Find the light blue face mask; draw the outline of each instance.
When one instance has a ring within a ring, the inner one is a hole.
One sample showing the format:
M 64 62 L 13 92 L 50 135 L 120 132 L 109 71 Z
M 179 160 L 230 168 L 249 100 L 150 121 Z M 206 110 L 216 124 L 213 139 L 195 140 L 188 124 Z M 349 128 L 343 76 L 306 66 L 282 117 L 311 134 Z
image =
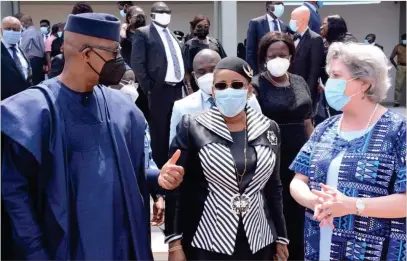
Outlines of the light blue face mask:
M 124 17 L 122 18 L 126 17 L 126 14 L 123 8 L 121 11 L 120 9 L 120 13 L 121 17 Z
M 214 90 L 215 98 L 215 103 L 221 114 L 229 118 L 234 117 L 244 110 L 245 106 L 246 108 L 247 100 L 248 90 L 244 89 L 237 90 L 232 88 L 228 88 L 224 90 Z
M 291 19 L 289 23 L 289 26 L 292 31 L 297 32 L 298 28 L 296 21 L 296 20 Z
M 3 38 L 6 43 L 10 45 L 14 45 L 18 43 L 20 41 L 21 37 L 21 33 L 20 31 L 4 30 L 2 34 L 3 34 Z
M 367 39 L 365 39 L 364 42 L 366 44 L 370 44 L 369 40 Z
M 329 106 L 338 111 L 341 111 L 346 104 L 348 104 L 352 97 L 356 96 L 357 95 L 363 91 L 361 91 L 356 93 L 350 96 L 348 96 L 344 93 L 348 82 L 355 80 L 356 78 L 351 79 L 349 80 L 339 79 L 335 79 L 329 78 L 325 86 L 325 91 L 324 89 L 326 99 L 329 105 Z
M 274 9 L 273 13 L 277 18 L 278 16 L 278 18 L 282 16 L 284 12 L 284 5 L 282 4 L 277 4 L 279 5 L 274 5 Z
M 403 40 L 401 41 L 403 45 L 406 45 L 406 40 Z
M 40 29 L 41 33 L 45 35 L 48 34 L 48 28 L 46 27 L 40 27 Z
M 323 1 L 316 1 L 316 6 L 317 4 L 318 8 L 322 8 L 323 6 Z
M 58 39 L 59 38 L 61 38 L 63 33 L 64 32 L 61 31 L 57 32 Z

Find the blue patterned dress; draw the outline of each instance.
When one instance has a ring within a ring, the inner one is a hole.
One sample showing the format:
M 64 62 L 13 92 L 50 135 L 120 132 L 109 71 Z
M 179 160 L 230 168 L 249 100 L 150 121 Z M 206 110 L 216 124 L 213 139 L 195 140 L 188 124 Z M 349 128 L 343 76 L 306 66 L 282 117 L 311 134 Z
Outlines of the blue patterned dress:
M 311 189 L 320 189 L 319 183 L 326 183 L 328 170 L 331 162 L 341 151 L 345 152 L 339 171 L 338 184 L 338 190 L 350 197 L 371 198 L 406 192 L 406 123 L 405 118 L 391 111 L 387 111 L 369 132 L 359 138 L 349 141 L 344 140 L 338 135 L 339 115 L 329 118 L 318 126 L 307 143 L 303 147 L 290 167 L 294 171 L 305 175 L 310 179 L 308 184 Z M 364 217 L 353 215 L 334 218 L 335 229 L 333 230 L 330 259 L 335 260 L 406 260 L 406 219 L 387 219 Z M 306 209 L 305 217 L 305 260 L 319 260 L 320 233 L 319 222 L 312 220 L 313 210 Z

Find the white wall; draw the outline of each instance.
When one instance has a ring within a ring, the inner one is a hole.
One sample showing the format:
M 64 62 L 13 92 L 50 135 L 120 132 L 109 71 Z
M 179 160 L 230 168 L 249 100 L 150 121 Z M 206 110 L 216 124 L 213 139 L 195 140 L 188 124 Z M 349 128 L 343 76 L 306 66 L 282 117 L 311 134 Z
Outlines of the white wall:
M 389 57 L 395 45 L 399 43 L 400 4 L 395 4 L 394 1 L 389 1 L 378 4 L 358 5 L 325 5 L 320 11 L 322 19 L 328 15 L 339 14 L 345 19 L 348 29 L 359 41 L 363 41 L 365 36 L 369 33 L 375 33 L 377 37 L 377 42 L 384 47 L 384 51 L 387 57 Z M 259 2 L 238 2 L 238 42 L 242 42 L 246 38 L 248 22 L 251 19 L 265 14 L 265 2 Z M 281 19 L 288 24 L 292 10 L 298 6 L 286 6 L 284 14 Z M 389 90 L 387 101 L 393 101 L 394 91 L 393 87 Z M 394 84 L 395 70 L 392 69 L 391 73 Z

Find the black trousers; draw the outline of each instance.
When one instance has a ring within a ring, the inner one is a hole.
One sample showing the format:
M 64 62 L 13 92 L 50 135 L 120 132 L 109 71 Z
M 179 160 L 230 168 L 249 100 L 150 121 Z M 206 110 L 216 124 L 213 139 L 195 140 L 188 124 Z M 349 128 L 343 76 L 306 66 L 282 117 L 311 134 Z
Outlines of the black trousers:
M 44 58 L 34 57 L 30 58 L 30 60 L 29 58 L 32 71 L 32 79 L 33 85 L 36 85 L 45 80 L 45 76 L 43 67 L 45 63 Z
M 151 140 L 152 155 L 155 162 L 160 169 L 168 161 L 169 157 L 168 153 L 169 149 L 169 145 L 170 123 L 174 102 L 182 98 L 183 81 L 173 86 L 164 83 L 161 87 L 156 86 L 149 92 L 148 100 L 150 109 L 149 116 L 149 121 Z

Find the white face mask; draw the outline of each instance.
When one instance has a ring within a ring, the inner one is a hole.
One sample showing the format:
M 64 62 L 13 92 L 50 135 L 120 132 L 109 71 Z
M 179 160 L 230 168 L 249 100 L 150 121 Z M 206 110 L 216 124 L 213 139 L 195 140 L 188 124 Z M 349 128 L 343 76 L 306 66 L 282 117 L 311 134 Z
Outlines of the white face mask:
M 268 61 L 266 66 L 267 66 L 268 71 L 275 77 L 280 77 L 287 73 L 287 71 L 290 65 L 290 60 L 285 58 L 277 57 L 273 59 Z
M 137 90 L 138 86 L 139 86 L 138 83 L 135 83 L 131 81 L 127 84 L 123 85 L 123 87 L 119 90 L 129 95 L 134 103 L 137 99 L 139 95 L 139 94 Z
M 162 13 L 151 13 L 154 14 L 154 18 L 153 21 L 154 21 L 161 25 L 166 26 L 170 23 L 171 19 L 171 15 L 170 14 Z
M 212 73 L 208 73 L 196 79 L 197 84 L 202 91 L 207 94 L 210 95 L 212 94 L 212 87 L 214 78 L 214 74 Z

